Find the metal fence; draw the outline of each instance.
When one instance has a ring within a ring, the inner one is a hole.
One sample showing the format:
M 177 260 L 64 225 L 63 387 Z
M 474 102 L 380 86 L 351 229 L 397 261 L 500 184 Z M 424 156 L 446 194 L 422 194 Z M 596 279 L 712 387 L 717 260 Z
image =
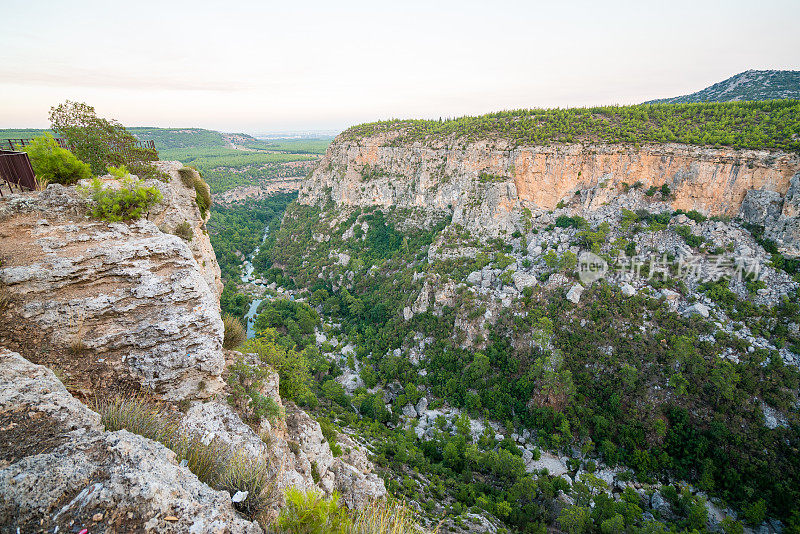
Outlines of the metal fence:
M 36 189 L 36 182 L 33 170 L 29 159 L 27 153 L 0 149 L 0 196 L 3 196 L 3 183 L 9 188 L 9 191 L 13 193 L 13 186 L 16 186 L 19 191 Z
M 135 157 L 144 161 L 156 161 L 159 157 L 153 140 L 138 140 L 131 146 L 112 146 L 111 149 L 115 152 L 122 154 L 127 157 Z M 16 138 L 12 139 L 0 139 L 0 149 L 6 149 L 12 151 L 19 151 L 31 144 L 34 138 Z M 54 139 L 60 147 L 66 149 L 75 151 L 65 138 L 58 137 Z M 131 148 L 139 149 L 134 153 Z
M 12 151 L 19 151 L 31 144 L 32 138 L 17 138 L 13 139 L 0 139 L 0 149 L 6 149 Z M 66 149 L 70 149 L 65 138 L 55 138 L 55 140 L 60 147 Z

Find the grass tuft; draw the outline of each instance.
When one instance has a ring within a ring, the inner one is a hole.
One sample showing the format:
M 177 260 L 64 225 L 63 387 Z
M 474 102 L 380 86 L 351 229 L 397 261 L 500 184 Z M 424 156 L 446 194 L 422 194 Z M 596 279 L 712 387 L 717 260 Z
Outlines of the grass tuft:
M 123 398 L 106 401 L 99 401 L 94 408 L 101 416 L 101 422 L 105 427 L 107 431 L 125 430 L 159 442 L 172 449 L 178 444 L 177 433 L 178 426 L 174 416 L 166 415 L 163 411 L 139 397 Z
M 246 331 L 240 319 L 236 317 L 226 314 L 223 318 L 224 332 L 223 347 L 226 349 L 234 349 L 243 343 L 246 339 Z
M 268 457 L 252 458 L 240 451 L 234 450 L 216 439 L 206 443 L 200 436 L 182 433 L 177 417 L 139 397 L 98 401 L 94 407 L 101 416 L 101 421 L 108 431 L 125 430 L 159 442 L 176 453 L 176 461 L 181 462 L 185 461 L 188 468 L 198 479 L 217 490 L 227 490 L 232 497 L 239 491 L 247 491 L 248 495 L 244 500 L 233 504 L 238 511 L 252 519 L 264 521 L 271 506 L 276 500 L 276 477 Z
M 217 483 L 217 489 L 227 490 L 232 496 L 239 492 L 247 492 L 247 496 L 243 501 L 234 503 L 234 507 L 241 513 L 253 520 L 261 519 L 265 511 L 276 502 L 277 491 L 276 480 L 269 468 L 269 461 L 261 458 L 253 458 L 241 451 L 237 451 L 230 458 Z
M 191 242 L 194 236 L 191 224 L 187 221 L 185 221 L 175 227 L 173 234 L 185 240 L 186 241 Z
M 421 531 L 414 520 L 415 512 L 401 502 L 385 500 L 380 500 L 372 502 L 364 508 L 354 513 L 351 527 L 347 534 L 415 534 Z

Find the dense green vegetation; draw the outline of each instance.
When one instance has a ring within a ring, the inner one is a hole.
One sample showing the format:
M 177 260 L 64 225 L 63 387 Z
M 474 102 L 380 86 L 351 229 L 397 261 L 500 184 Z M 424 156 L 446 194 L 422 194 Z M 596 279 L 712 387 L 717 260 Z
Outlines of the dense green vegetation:
M 286 206 L 297 197 L 296 193 L 285 193 L 266 198 L 250 200 L 246 204 L 228 206 L 216 205 L 212 206 L 212 213 L 208 223 L 211 241 L 222 272 L 223 280 L 238 280 L 241 275 L 242 258 L 251 254 L 261 242 L 266 228 L 276 229 Z
M 49 129 L 30 129 L 26 128 L 24 129 L 0 129 L 0 140 L 5 139 L 16 139 L 23 138 L 25 139 L 37 137 L 47 134 L 54 135 L 53 131 Z
M 306 175 L 316 162 L 316 156 L 304 154 L 241 150 L 218 147 L 211 148 L 176 148 L 159 151 L 162 160 L 178 160 L 201 171 L 204 178 L 209 184 L 213 193 L 220 193 L 235 187 L 245 185 L 256 185 L 259 181 L 276 178 Z M 293 166 L 285 164 L 294 162 L 308 162 Z
M 421 139 L 467 142 L 488 138 L 510 139 L 518 145 L 534 145 L 581 142 L 629 143 L 633 144 L 674 142 L 708 146 L 728 146 L 736 148 L 800 150 L 800 101 L 796 100 L 694 104 L 662 104 L 584 108 L 515 110 L 498 112 L 476 117 L 465 117 L 448 120 L 394 120 L 365 124 L 353 127 L 342 133 L 343 137 L 351 139 L 398 130 L 402 133 L 391 142 L 399 144 Z
M 432 396 L 474 416 L 500 422 L 509 433 L 529 429 L 540 448 L 559 451 L 581 450 L 611 466 L 626 468 L 640 481 L 655 483 L 683 479 L 735 506 L 753 526 L 766 514 L 781 519 L 792 528 L 800 527 L 800 440 L 795 419 L 788 427 L 764 428 L 760 401 L 784 413 L 793 413 L 800 374 L 775 352 L 757 348 L 748 353 L 746 343 L 699 318 L 687 318 L 671 311 L 664 302 L 641 296 L 623 297 L 617 288 L 601 283 L 586 291 L 578 307 L 565 300 L 562 294 L 530 289 L 502 313 L 477 350 L 461 348 L 464 338 L 455 324 L 456 317 L 481 317 L 487 308 L 467 290 L 456 295 L 456 305 L 443 307 L 441 314 L 419 313 L 406 322 L 401 312 L 419 292 L 422 282 L 414 280 L 414 272 L 437 273 L 442 284 L 490 264 L 501 268 L 508 263 L 509 244 L 489 241 L 477 258 L 429 262 L 425 250 L 445 226 L 400 232 L 397 223 L 408 215 L 398 211 L 356 210 L 332 230 L 328 224 L 333 212 L 292 203 L 274 241 L 263 246 L 267 278 L 308 289 L 309 300 L 354 344 L 366 387 L 399 382 L 404 390 L 390 411 L 380 395 L 359 390 L 350 398 L 332 379 L 342 370 L 335 365 L 318 366 L 316 389 L 330 418 L 375 437 L 379 464 L 391 469 L 386 473 L 417 473 L 412 477 L 390 477 L 391 492 L 417 500 L 430 510 L 446 495 L 456 498 L 453 515 L 474 506 L 492 513 L 516 530 L 536 532 L 556 522 L 567 530 L 597 532 L 668 528 L 644 522 L 640 512 L 647 507 L 636 494 L 615 502 L 597 497 L 599 482 L 589 476 L 593 465 L 583 462 L 586 479 L 569 489 L 577 504 L 555 517 L 549 504 L 563 482 L 524 473 L 515 443 L 495 442 L 493 434 L 475 442 L 465 432 L 441 432 L 432 440 L 419 440 L 413 433 L 384 426 L 397 421 L 399 408 L 420 398 L 422 385 Z M 798 294 L 772 309 L 738 298 L 723 281 L 704 289 L 735 320 L 744 320 L 755 334 L 766 337 L 779 347 L 791 342 L 786 325 L 800 322 Z M 663 519 L 678 530 L 703 528 L 706 511 L 698 499 L 666 485 L 661 492 L 672 504 L 674 515 Z M 576 229 L 577 244 L 594 251 L 605 242 L 607 228 L 593 228 L 581 217 L 559 217 L 553 226 Z M 623 213 L 622 227 L 631 233 L 665 230 L 673 214 Z M 425 377 L 405 356 L 392 353 L 417 333 L 436 340 L 426 348 Z M 325 281 L 348 269 L 357 273 L 348 288 L 337 288 Z M 704 244 L 680 225 L 671 230 L 696 246 Z M 569 261 L 554 255 L 553 267 L 569 273 Z M 730 350 L 746 354 L 735 364 L 721 356 Z M 345 251 L 351 259 L 340 266 L 331 251 Z M 684 292 L 679 282 L 666 279 L 657 283 Z M 772 264 L 795 266 L 777 253 Z M 704 216 L 691 211 L 686 217 L 701 222 Z M 320 243 L 312 237 L 322 233 L 330 238 Z M 352 239 L 343 237 L 346 229 L 354 228 Z M 622 249 L 634 241 L 619 240 Z M 592 509 L 587 494 L 596 495 Z
M 326 138 L 324 139 L 284 139 L 272 141 L 273 140 L 260 140 L 258 145 L 251 145 L 255 148 L 263 148 L 267 150 L 297 154 L 324 154 L 333 139 Z
M 61 148 L 50 133 L 34 138 L 30 145 L 26 146 L 25 150 L 28 154 L 36 179 L 43 183 L 58 183 L 66 185 L 74 184 L 80 180 L 91 178 L 91 170 L 89 165 L 77 159 L 69 150 Z
M 220 132 L 198 128 L 165 128 L 133 127 L 127 129 L 140 140 L 153 140 L 159 152 L 170 149 L 201 148 L 223 148 L 227 146 L 225 139 Z

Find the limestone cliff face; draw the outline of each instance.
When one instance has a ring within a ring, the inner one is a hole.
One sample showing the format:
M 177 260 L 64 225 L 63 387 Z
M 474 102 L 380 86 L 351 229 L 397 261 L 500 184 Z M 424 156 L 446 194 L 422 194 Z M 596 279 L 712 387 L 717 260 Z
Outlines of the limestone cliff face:
M 210 288 L 215 291 L 218 299 L 223 289 L 221 273 L 206 227 L 210 214 L 210 210 L 203 217 L 195 201 L 196 193 L 194 189 L 184 185 L 177 171 L 185 166 L 181 163 L 176 161 L 158 161 L 156 167 L 168 174 L 171 179 L 167 182 L 160 182 L 156 183 L 165 199 L 162 203 L 152 209 L 148 218 L 163 230 L 169 233 L 174 231 L 177 226 L 185 222 L 190 224 L 193 235 L 192 239 L 187 244 Z
M 162 231 L 154 222 L 144 219 L 127 223 L 110 223 L 87 217 L 88 202 L 76 188 L 51 184 L 46 191 L 6 196 L 0 202 L 0 288 L 11 300 L 0 312 L 3 322 L 0 342 L 15 348 L 37 362 L 56 366 L 87 383 L 89 390 L 117 389 L 122 382 L 147 388 L 169 399 L 208 397 L 221 387 L 225 361 L 222 352 L 223 328 L 215 284 L 220 272 L 207 238 L 200 229 L 204 223 L 186 186 L 174 178 L 168 182 L 151 182 L 163 191 L 164 201 L 149 214 L 168 232 L 177 221 L 187 221 L 194 231 L 192 242 Z M 115 187 L 115 180 L 106 177 L 106 187 Z
M 378 135 L 354 140 L 341 136 L 330 146 L 327 153 L 300 191 L 299 202 L 307 204 L 323 204 L 329 200 L 344 206 L 392 206 L 453 214 L 453 222 L 472 230 L 493 235 L 518 229 L 522 208 L 543 211 L 554 209 L 561 200 L 569 201 L 579 195 L 583 211 L 593 211 L 621 194 L 636 183 L 643 189 L 666 184 L 672 192 L 669 203 L 673 209 L 697 210 L 709 215 L 737 216 L 748 190 L 772 191 L 783 197 L 789 191 L 792 178 L 800 179 L 800 157 L 796 154 L 762 151 L 706 148 L 673 144 L 640 146 L 600 144 L 517 147 L 504 141 L 480 141 L 467 144 L 441 142 L 398 144 L 394 135 Z

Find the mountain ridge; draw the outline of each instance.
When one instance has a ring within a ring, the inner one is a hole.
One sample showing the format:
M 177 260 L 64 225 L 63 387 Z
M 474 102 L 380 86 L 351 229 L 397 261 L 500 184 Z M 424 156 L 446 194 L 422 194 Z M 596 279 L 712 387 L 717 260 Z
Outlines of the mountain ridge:
M 690 94 L 647 101 L 643 104 L 665 104 L 716 102 L 756 101 L 782 99 L 800 99 L 800 71 L 788 70 L 758 70 L 750 69 L 700 90 Z

